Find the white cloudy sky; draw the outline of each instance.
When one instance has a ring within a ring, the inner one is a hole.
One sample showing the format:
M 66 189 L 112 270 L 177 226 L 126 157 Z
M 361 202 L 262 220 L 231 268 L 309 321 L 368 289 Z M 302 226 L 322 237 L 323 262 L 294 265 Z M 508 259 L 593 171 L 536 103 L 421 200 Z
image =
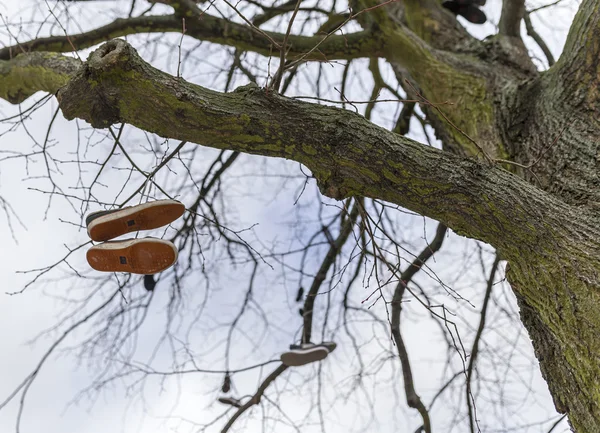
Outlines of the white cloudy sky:
M 0 402 L 35 368 L 42 355 L 59 333 L 31 342 L 40 332 L 52 327 L 67 307 L 61 298 L 66 293 L 84 294 L 89 282 L 71 277 L 68 268 L 49 274 L 50 282 L 31 286 L 21 294 L 12 296 L 6 293 L 20 290 L 32 277 L 19 271 L 46 267 L 64 255 L 68 248 L 86 242 L 85 232 L 71 223 L 79 223 L 65 202 L 57 200 L 46 215 L 47 196 L 31 189 L 48 187 L 43 181 L 34 179 L 43 162 L 33 157 L 30 168 L 21 160 L 0 165 L 0 196 L 13 206 L 23 225 L 12 218 L 14 238 L 4 215 L 0 212 L 0 340 Z M 181 419 L 209 419 L 224 410 L 214 403 L 222 376 L 192 376 L 162 384 L 152 381 L 142 394 L 129 395 L 119 386 L 109 387 L 90 399 L 83 398 L 72 404 L 80 391 L 87 386 L 99 366 L 86 360 L 80 366 L 72 354 L 58 350 L 41 370 L 28 395 L 22 422 L 22 432 L 43 431 L 47 433 L 74 431 L 89 433 L 112 431 L 136 432 L 175 431 L 195 431 Z M 289 228 L 283 223 L 293 219 L 295 185 L 283 191 L 273 191 L 274 181 L 247 181 L 245 176 L 260 169 L 272 173 L 299 173 L 298 165 L 276 161 L 262 162 L 249 158 L 227 183 L 236 202 L 229 205 L 239 219 L 239 227 L 256 224 L 255 237 L 271 241 L 284 238 Z M 212 309 L 205 314 L 212 322 L 204 325 L 193 338 L 207 369 L 223 368 L 222 355 L 209 354 L 209 348 L 221 344 L 225 328 L 217 326 L 236 304 L 235 293 L 243 284 L 244 267 L 232 268 L 226 261 L 216 259 L 206 266 L 222 267 L 210 294 Z M 434 325 L 423 324 L 402 324 L 414 365 L 417 386 L 425 396 L 435 392 L 440 380 L 433 372 L 436 345 Z M 456 257 L 474 257 L 476 249 L 475 244 L 452 235 L 453 251 L 444 251 L 436 257 L 435 270 L 441 276 L 456 283 L 454 287 L 474 294 L 472 302 L 477 303 L 484 287 L 480 274 L 469 268 L 469 259 L 457 266 Z M 284 313 L 293 307 L 294 288 L 267 268 L 261 270 L 261 301 L 272 309 L 275 322 L 284 325 L 288 319 Z M 577 1 L 565 1 L 563 5 L 535 16 L 534 23 L 558 58 Z M 366 431 L 392 432 L 417 425 L 414 413 L 403 410 L 394 415 L 393 383 L 378 390 L 375 411 L 384 420 L 381 425 L 365 427 Z M 0 135 L 0 151 L 31 149 L 31 136 L 43 141 L 49 120 L 58 106 L 52 99 L 28 124 L 33 128 Z M 551 417 L 551 400 L 539 372 L 528 373 L 523 365 L 523 377 L 536 391 L 537 405 L 528 400 L 526 411 L 517 414 L 523 424 Z M 273 359 L 290 342 L 284 333 L 264 337 L 261 347 L 240 347 L 234 359 L 238 366 Z M 60 156 L 76 150 L 78 136 L 73 122 L 67 122 L 59 116 L 52 132 Z M 41 2 L 3 0 L 0 9 L 4 20 L 12 23 L 32 18 L 32 6 Z M 153 349 L 147 342 L 160 332 L 164 317 L 157 306 L 151 320 L 141 331 L 137 349 L 142 354 Z M 129 2 L 106 2 L 90 4 L 82 22 L 91 28 L 111 18 L 103 12 L 117 3 L 126 8 Z M 340 423 L 327 431 L 345 431 L 355 423 L 356 400 L 332 409 Z M 127 173 L 114 169 L 104 179 L 110 186 L 97 192 L 103 200 L 112 201 Z M 499 0 L 488 0 L 485 10 L 491 22 L 472 29 L 480 38 L 493 33 L 500 5 Z M 352 352 L 341 346 L 328 361 L 334 385 L 344 388 L 343 374 L 335 370 L 335 362 L 347 362 Z M 288 415 L 296 419 L 303 416 L 303 404 L 295 403 L 309 387 L 304 387 L 295 397 L 292 390 L 283 396 L 282 405 Z M 14 432 L 18 401 L 0 410 L 0 432 Z M 423 229 L 422 220 L 407 217 L 403 224 L 407 239 L 418 241 Z M 257 378 L 254 374 L 236 376 L 236 389 L 242 394 L 253 392 Z M 311 210 L 318 200 L 312 185 L 299 204 Z M 304 377 L 292 372 L 280 386 L 289 391 Z M 81 251 L 71 263 L 77 270 L 88 273 Z M 0 117 L 16 114 L 14 106 L 1 102 Z M 202 82 L 202 71 L 188 71 L 184 77 Z M 242 423 L 248 431 L 261 431 L 259 423 Z M 215 150 L 203 150 L 207 165 L 216 155 Z M 101 159 L 107 147 L 90 149 Z M 136 154 L 148 168 L 153 160 Z M 501 345 L 503 335 L 499 332 L 491 340 Z M 219 65 L 225 58 L 210 58 L 211 65 Z M 9 44 L 9 38 L 4 30 L 1 34 L 3 44 Z M 199 300 L 203 295 L 190 293 L 188 300 Z M 386 123 L 386 112 L 381 110 L 379 122 Z M 164 418 L 173 413 L 178 416 L 179 422 Z M 522 329 L 506 329 L 507 333 L 523 333 Z M 67 171 L 60 178 L 67 179 L 75 173 Z M 273 296 L 268 293 L 277 290 L 286 295 Z M 140 138 L 132 132 L 129 137 L 134 141 Z M 428 234 L 432 234 L 434 225 L 428 224 Z M 440 409 L 439 416 L 452 416 Z M 521 349 L 532 353 L 529 345 Z M 170 67 L 155 62 L 156 67 Z M 529 1 L 530 6 L 543 4 Z

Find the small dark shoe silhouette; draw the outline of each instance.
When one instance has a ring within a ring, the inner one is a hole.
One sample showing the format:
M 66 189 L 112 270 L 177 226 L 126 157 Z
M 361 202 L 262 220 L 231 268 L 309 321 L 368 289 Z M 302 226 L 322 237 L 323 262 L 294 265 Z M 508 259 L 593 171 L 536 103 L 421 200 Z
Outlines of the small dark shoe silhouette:
M 453 0 L 449 1 L 446 1 L 441 5 L 455 14 L 462 16 L 470 22 L 476 24 L 484 24 L 487 19 L 485 13 L 479 9 L 477 5 L 481 5 L 485 4 L 485 0 L 472 1 L 464 0 Z
M 162 272 L 174 264 L 178 255 L 178 251 L 174 244 L 166 240 L 151 238 L 145 238 L 141 239 L 134 239 L 119 241 L 113 241 L 107 242 L 91 247 L 87 252 L 86 257 L 88 262 L 93 269 L 104 272 L 124 272 L 147 275 Z
M 88 215 L 86 219 L 87 230 L 91 239 L 98 242 L 109 240 L 128 233 L 141 230 L 149 230 L 161 227 L 170 223 L 181 216 L 185 210 L 185 206 L 177 200 L 159 200 L 121 209 L 94 212 Z
M 220 403 L 227 404 L 233 406 L 237 408 L 239 408 L 242 406 L 241 401 L 231 397 L 221 397 L 217 399 Z
M 143 279 L 145 289 L 150 292 L 153 291 L 156 285 L 156 282 L 154 278 L 153 274 L 146 274 L 144 277 L 144 281 Z

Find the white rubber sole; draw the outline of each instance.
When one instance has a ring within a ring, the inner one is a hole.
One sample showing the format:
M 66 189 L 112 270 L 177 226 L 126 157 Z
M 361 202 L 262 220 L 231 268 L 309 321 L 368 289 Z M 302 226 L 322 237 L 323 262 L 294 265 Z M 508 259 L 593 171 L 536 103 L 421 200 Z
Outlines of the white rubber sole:
M 290 347 L 291 350 L 298 350 L 303 349 L 301 350 L 308 349 L 314 347 L 323 347 L 327 349 L 329 353 L 333 352 L 336 349 L 337 345 L 335 342 L 323 342 L 318 344 L 314 343 L 308 343 L 304 344 L 292 345 Z
M 170 223 L 180 217 L 185 212 L 185 206 L 177 200 L 159 200 L 125 208 L 110 214 L 104 215 L 94 219 L 87 225 L 87 232 L 91 239 L 98 242 L 102 241 L 106 241 L 131 232 L 143 230 L 149 230 L 161 227 Z
M 302 349 L 292 350 L 288 352 L 283 353 L 280 357 L 283 364 L 289 366 L 300 366 L 325 359 L 328 356 L 329 352 L 325 347 L 317 346 L 310 349 Z

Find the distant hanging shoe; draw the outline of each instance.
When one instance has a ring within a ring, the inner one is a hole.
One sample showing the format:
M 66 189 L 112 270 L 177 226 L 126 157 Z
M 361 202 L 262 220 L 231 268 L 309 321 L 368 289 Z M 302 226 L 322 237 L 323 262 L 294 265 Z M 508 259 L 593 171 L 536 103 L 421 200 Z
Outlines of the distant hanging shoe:
M 224 393 L 229 393 L 229 392 L 231 389 L 231 377 L 229 373 L 230 372 L 226 372 L 222 386 L 221 391 Z
M 87 230 L 91 239 L 95 241 L 106 241 L 134 231 L 155 229 L 168 224 L 180 217 L 185 212 L 185 207 L 181 202 L 174 200 L 159 200 L 134 206 L 113 210 L 93 212 L 87 216 L 86 220 Z
M 310 343 L 306 344 L 290 346 L 290 351 L 283 353 L 280 357 L 283 364 L 289 366 L 300 366 L 325 359 L 330 352 L 328 348 L 323 345 L 317 345 Z
M 152 292 L 156 286 L 156 282 L 154 278 L 153 274 L 146 274 L 143 281 L 144 283 L 144 287 L 147 291 Z
M 476 24 L 484 24 L 487 19 L 485 13 L 478 8 L 487 2 L 484 0 L 450 0 L 443 3 L 441 5 L 455 14 L 462 16 L 470 22 Z
M 217 400 L 221 403 L 233 406 L 237 408 L 243 407 L 242 406 L 241 401 L 237 399 L 230 397 L 221 397 Z
M 91 247 L 87 252 L 86 257 L 88 262 L 93 269 L 104 272 L 124 272 L 147 275 L 162 272 L 174 264 L 178 255 L 177 249 L 172 242 L 160 239 L 152 238 L 144 238 L 142 239 L 134 239 L 119 241 L 110 241 Z
M 317 347 L 325 347 L 328 351 L 330 353 L 334 351 L 338 345 L 334 342 L 321 342 L 323 343 L 316 344 L 312 343 L 302 344 L 296 344 L 290 345 L 290 350 L 295 350 L 304 348 Z

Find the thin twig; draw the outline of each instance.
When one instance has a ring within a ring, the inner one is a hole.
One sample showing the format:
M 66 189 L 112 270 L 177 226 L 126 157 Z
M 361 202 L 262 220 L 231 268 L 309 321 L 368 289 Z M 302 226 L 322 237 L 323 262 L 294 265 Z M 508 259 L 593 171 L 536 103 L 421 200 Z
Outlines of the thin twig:
M 295 8 L 291 17 L 289 21 L 287 29 L 285 34 L 283 40 L 280 50 L 280 61 L 278 69 L 273 79 L 270 87 L 276 91 L 279 91 L 283 74 L 285 70 L 285 64 L 286 48 L 288 39 L 291 32 L 292 26 L 295 19 L 299 10 L 300 5 L 303 0 L 297 0 Z
M 228 421 L 224 427 L 221 431 L 221 433 L 226 433 L 240 416 L 251 407 L 260 403 L 261 398 L 269 385 L 288 368 L 286 365 L 282 364 L 276 369 L 264 380 L 250 400 L 240 407 Z
M 471 384 L 472 376 L 478 353 L 479 347 L 479 343 L 485 327 L 488 303 L 491 296 L 491 292 L 494 285 L 494 279 L 500 260 L 501 260 L 499 254 L 496 254 L 488 280 L 482 308 L 480 315 L 480 320 L 473 344 L 470 358 L 467 370 L 466 385 L 466 390 L 465 388 L 469 420 L 470 432 L 475 433 L 475 427 L 477 427 L 477 432 L 481 431 L 478 424 L 475 403 L 471 390 Z

